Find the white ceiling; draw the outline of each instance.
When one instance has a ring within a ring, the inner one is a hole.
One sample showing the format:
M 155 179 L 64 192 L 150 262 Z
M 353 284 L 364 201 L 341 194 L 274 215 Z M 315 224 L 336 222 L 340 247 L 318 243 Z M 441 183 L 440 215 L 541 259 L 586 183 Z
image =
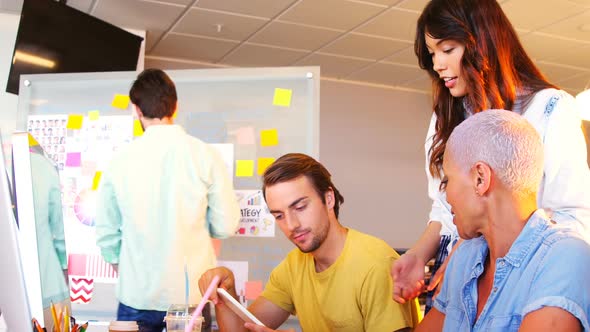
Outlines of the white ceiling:
M 68 0 L 69 5 L 118 26 L 147 31 L 146 66 L 174 69 L 238 66 L 280 66 L 321 65 L 321 77 L 430 92 L 430 84 L 424 72 L 418 68 L 413 49 L 413 39 L 416 21 L 427 0 L 153 0 Z M 575 94 L 590 86 L 590 0 L 499 0 L 518 32 L 528 52 L 552 82 Z M 0 0 L 0 10 L 19 12 L 23 0 Z

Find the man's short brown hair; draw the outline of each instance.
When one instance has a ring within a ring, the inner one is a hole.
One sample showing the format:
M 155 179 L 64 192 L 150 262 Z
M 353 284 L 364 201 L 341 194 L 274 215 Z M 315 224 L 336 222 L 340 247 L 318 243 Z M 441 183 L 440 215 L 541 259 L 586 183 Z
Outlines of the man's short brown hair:
M 310 180 L 319 196 L 321 197 L 323 203 L 325 204 L 325 193 L 331 189 L 334 193 L 335 200 L 334 207 L 335 216 L 338 217 L 340 204 L 344 203 L 344 199 L 332 182 L 331 175 L 323 165 L 311 157 L 307 155 L 299 153 L 290 153 L 284 155 L 275 161 L 265 172 L 263 176 L 263 194 L 266 199 L 265 192 L 267 187 L 275 184 L 293 180 L 301 176 L 305 176 Z

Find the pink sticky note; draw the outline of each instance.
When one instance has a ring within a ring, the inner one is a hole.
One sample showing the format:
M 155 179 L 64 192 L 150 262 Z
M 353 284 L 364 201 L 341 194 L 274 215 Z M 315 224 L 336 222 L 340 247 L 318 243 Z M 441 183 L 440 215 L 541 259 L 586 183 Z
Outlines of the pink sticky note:
M 230 134 L 234 135 L 236 138 L 237 143 L 243 145 L 251 145 L 255 144 L 255 133 L 253 127 L 242 127 L 230 132 Z
M 246 281 L 245 284 L 245 296 L 246 300 L 254 300 L 258 298 L 258 297 L 261 293 L 263 288 L 262 286 L 262 282 L 260 281 Z
M 212 238 L 211 240 L 215 254 L 216 257 L 219 257 L 221 249 L 221 245 L 222 243 L 220 239 L 218 239 Z
M 71 153 L 67 153 L 66 164 L 67 167 L 80 167 L 81 163 L 81 153 L 79 152 L 75 152 Z
M 90 176 L 94 177 L 97 167 L 97 163 L 92 161 L 83 161 L 85 162 L 81 163 L 82 175 L 85 176 L 90 177 Z
M 86 274 L 86 268 L 87 258 L 85 254 L 69 254 L 68 257 L 68 272 L 70 275 L 74 275 L 83 276 Z

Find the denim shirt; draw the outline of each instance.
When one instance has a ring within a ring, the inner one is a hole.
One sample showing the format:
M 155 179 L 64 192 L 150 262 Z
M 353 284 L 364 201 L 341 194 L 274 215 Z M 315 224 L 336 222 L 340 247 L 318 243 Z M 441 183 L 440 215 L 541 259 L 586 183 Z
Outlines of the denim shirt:
M 483 273 L 489 246 L 483 237 L 465 241 L 460 246 L 450 260 L 440 294 L 435 300 L 434 307 L 445 315 L 443 331 L 517 331 L 526 314 L 546 306 L 557 307 L 567 311 L 577 318 L 585 331 L 590 331 L 588 319 L 590 311 L 590 286 L 587 281 L 590 271 L 590 245 L 582 239 L 581 235 L 570 227 L 551 223 L 542 210 L 537 210 L 531 217 L 505 256 L 497 259 L 493 285 L 491 292 L 477 321 L 478 278 Z

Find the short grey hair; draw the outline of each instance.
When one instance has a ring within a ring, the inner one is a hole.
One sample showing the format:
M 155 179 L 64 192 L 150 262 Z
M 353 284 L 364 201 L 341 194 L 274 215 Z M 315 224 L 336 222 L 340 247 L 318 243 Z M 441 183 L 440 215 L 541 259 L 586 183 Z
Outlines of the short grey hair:
M 467 171 L 477 162 L 483 162 L 489 165 L 501 182 L 520 197 L 537 193 L 542 179 L 543 169 L 543 146 L 540 136 L 536 130 L 525 118 L 514 112 L 503 110 L 486 110 L 469 117 L 454 129 L 447 143 L 445 157 L 451 157 L 460 169 Z

